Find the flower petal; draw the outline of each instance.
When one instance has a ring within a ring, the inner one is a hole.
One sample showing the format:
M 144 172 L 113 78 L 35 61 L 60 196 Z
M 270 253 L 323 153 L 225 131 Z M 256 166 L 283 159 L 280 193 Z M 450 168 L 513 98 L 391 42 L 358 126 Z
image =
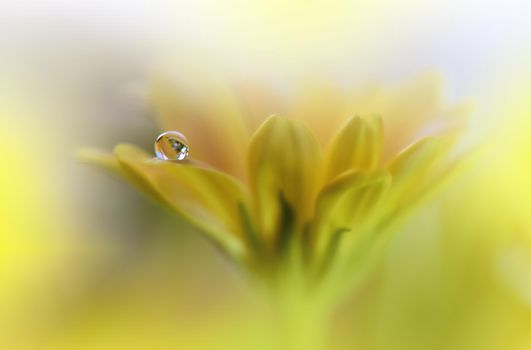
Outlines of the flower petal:
M 386 132 L 390 137 L 386 137 L 383 154 L 385 159 L 389 159 L 415 139 L 420 129 L 439 115 L 444 109 L 442 94 L 444 86 L 442 77 L 436 73 L 424 73 L 406 82 L 394 86 L 377 88 L 371 97 L 365 100 L 365 105 L 355 110 L 359 113 L 372 113 L 376 111 L 384 117 Z
M 349 115 L 358 110 L 355 106 L 354 100 L 356 99 L 354 91 L 345 91 L 327 81 L 319 79 L 315 80 L 312 78 L 302 82 L 295 97 L 292 101 L 295 102 L 286 110 L 286 115 L 303 121 L 309 126 L 311 130 L 318 130 L 316 137 L 323 146 L 329 143 L 331 138 Z
M 80 150 L 76 153 L 76 157 L 80 160 L 84 162 L 94 164 L 111 171 L 120 171 L 120 166 L 114 155 L 111 154 L 105 151 L 94 148 L 85 148 Z
M 375 115 L 367 117 L 361 118 L 357 116 L 349 119 L 332 139 L 325 156 L 325 184 L 344 172 L 349 170 L 370 171 L 375 169 L 378 165 L 380 160 L 383 136 L 383 125 L 380 116 Z
M 190 66 L 187 74 L 181 74 L 178 79 L 173 80 L 158 78 L 153 82 L 150 98 L 157 115 L 158 123 L 163 130 L 176 130 L 183 133 L 188 138 L 194 157 L 209 164 L 226 173 L 242 178 L 245 170 L 245 147 L 249 141 L 250 133 L 246 128 L 243 108 L 226 80 L 214 72 L 207 72 Z
M 188 163 L 178 163 L 154 159 L 142 150 L 134 146 L 122 143 L 115 148 L 116 159 L 122 174 L 135 185 L 146 191 L 158 200 L 172 209 L 205 233 L 232 256 L 236 258 L 242 258 L 245 252 L 245 234 L 241 215 L 242 209 L 248 207 L 248 197 L 241 185 L 238 181 L 223 173 Z
M 367 223 L 371 220 L 371 211 L 376 208 L 376 204 L 389 187 L 391 182 L 391 175 L 386 171 L 377 171 L 369 173 L 364 173 L 356 171 L 350 171 L 337 178 L 323 189 L 319 194 L 317 201 L 316 216 L 313 229 L 315 242 L 315 250 L 318 255 L 323 254 L 333 240 L 336 233 L 342 233 L 356 230 Z
M 282 225 L 282 213 L 286 211 L 284 207 L 288 205 L 293 212 L 296 228 L 300 229 L 311 217 L 322 165 L 322 153 L 319 143 L 309 129 L 296 120 L 272 116 L 258 129 L 251 141 L 248 157 L 249 183 L 253 198 L 256 218 L 262 233 L 269 242 L 274 241 Z
M 382 228 L 394 223 L 417 206 L 419 202 L 430 194 L 451 175 L 456 171 L 462 168 L 463 161 L 458 160 L 450 161 L 450 153 L 455 143 L 455 135 L 447 135 L 444 137 L 437 138 L 429 137 L 423 138 L 400 152 L 390 164 L 388 168 L 393 177 L 393 185 L 389 192 L 386 210 L 387 214 L 384 215 L 384 222 L 382 222 Z
M 144 181 L 122 167 L 116 156 L 108 152 L 102 150 L 91 148 L 86 148 L 77 152 L 77 158 L 87 163 L 96 165 L 111 172 L 113 174 L 124 178 L 144 193 L 158 200 L 161 200 L 157 192 Z
M 433 137 L 425 137 L 405 149 L 398 154 L 389 165 L 388 168 L 392 175 L 394 180 L 394 188 L 401 191 L 405 191 L 417 187 L 419 180 L 425 177 L 426 173 L 436 164 L 440 162 L 442 157 L 448 153 L 444 151 L 449 151 L 449 147 L 443 149 L 441 140 Z

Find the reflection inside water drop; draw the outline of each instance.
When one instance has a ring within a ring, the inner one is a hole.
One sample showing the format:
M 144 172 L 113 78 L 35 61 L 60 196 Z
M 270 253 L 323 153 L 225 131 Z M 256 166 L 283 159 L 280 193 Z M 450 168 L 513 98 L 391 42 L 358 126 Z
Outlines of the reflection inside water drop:
M 176 131 L 168 131 L 159 135 L 156 140 L 155 145 L 155 151 L 157 158 L 164 160 L 183 160 L 187 158 L 189 154 L 189 148 L 187 139 L 184 135 Z

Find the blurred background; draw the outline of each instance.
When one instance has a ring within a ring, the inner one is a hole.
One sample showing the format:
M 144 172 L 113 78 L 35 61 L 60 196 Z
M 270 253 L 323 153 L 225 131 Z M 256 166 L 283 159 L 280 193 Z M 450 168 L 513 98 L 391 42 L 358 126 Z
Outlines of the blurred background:
M 150 150 L 159 130 L 145 99 L 152 77 L 162 74 L 176 80 L 199 68 L 206 76 L 215 76 L 230 85 L 237 82 L 258 84 L 287 97 L 306 83 L 365 89 L 376 85 L 397 89 L 427 74 L 437 74 L 443 83 L 442 97 L 446 104 L 469 103 L 474 107 L 463 142 L 466 147 L 481 145 L 481 156 L 467 172 L 413 218 L 393 241 L 388 256 L 368 283 L 335 313 L 328 342 L 331 349 L 531 349 L 531 98 L 531 5 L 524 0 L 488 1 L 391 0 L 359 1 L 245 1 L 241 0 L 151 1 L 144 0 L 76 1 L 57 0 L 23 1 L 3 0 L 0 9 L 0 349 L 269 349 L 269 323 L 261 302 L 250 292 L 239 274 L 191 227 L 114 178 L 76 161 L 75 151 L 88 145 L 110 150 L 118 142 L 131 142 Z

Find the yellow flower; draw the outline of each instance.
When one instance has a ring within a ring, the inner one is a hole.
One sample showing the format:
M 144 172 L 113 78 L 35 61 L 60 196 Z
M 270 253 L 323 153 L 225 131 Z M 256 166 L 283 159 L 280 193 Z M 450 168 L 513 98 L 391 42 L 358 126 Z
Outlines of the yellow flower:
M 93 150 L 83 150 L 80 157 L 114 171 L 143 191 L 170 208 L 197 227 L 234 260 L 256 275 L 270 281 L 286 274 L 306 282 L 323 281 L 323 276 L 345 288 L 336 288 L 341 293 L 353 283 L 352 269 L 371 257 L 387 239 L 394 224 L 413 208 L 447 176 L 456 164 L 450 155 L 455 138 L 457 116 L 462 116 L 463 108 L 444 109 L 441 104 L 438 80 L 428 77 L 416 81 L 406 88 L 392 90 L 373 89 L 363 93 L 335 90 L 322 85 L 307 89 L 290 104 L 264 90 L 245 88 L 230 90 L 217 81 L 207 83 L 201 78 L 201 94 L 188 86 L 181 91 L 162 83 L 157 84 L 152 98 L 162 129 L 182 131 L 189 138 L 192 160 L 181 162 L 162 161 L 133 145 L 119 144 L 112 155 Z M 422 135 L 430 132 L 426 125 L 435 125 L 437 137 Z M 422 136 L 415 142 L 401 150 L 416 134 Z M 383 113 L 389 132 L 385 131 L 381 115 L 371 113 Z M 271 113 L 281 113 L 287 117 L 273 115 L 265 119 Z M 356 113 L 363 115 L 345 118 Z

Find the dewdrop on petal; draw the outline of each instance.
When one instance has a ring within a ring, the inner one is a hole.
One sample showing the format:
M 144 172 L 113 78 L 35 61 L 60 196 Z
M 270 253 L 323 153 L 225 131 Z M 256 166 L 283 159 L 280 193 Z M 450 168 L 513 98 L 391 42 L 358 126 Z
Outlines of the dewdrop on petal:
M 176 131 L 168 131 L 163 133 L 158 136 L 155 142 L 155 153 L 157 158 L 163 160 L 175 160 L 180 161 L 184 160 L 188 157 L 189 153 L 189 149 L 188 142 L 187 138 L 182 134 Z

